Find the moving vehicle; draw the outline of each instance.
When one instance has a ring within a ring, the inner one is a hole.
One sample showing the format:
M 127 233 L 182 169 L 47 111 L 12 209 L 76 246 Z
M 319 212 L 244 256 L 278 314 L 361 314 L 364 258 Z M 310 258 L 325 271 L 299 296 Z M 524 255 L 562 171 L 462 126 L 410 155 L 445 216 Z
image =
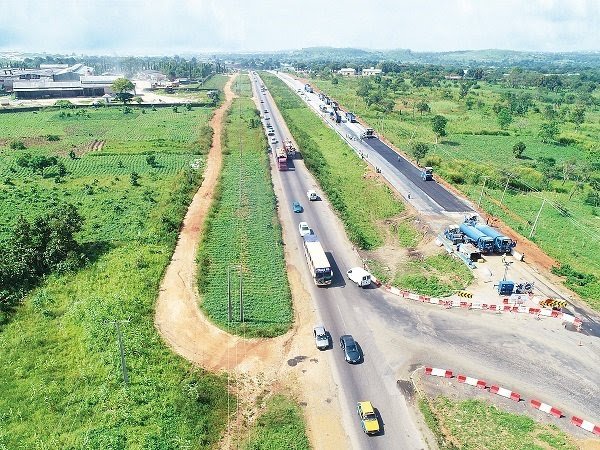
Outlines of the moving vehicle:
M 374 129 L 370 128 L 367 128 L 361 135 L 361 139 L 371 138 L 375 138 Z
M 268 136 L 275 136 L 275 135 L 274 131 L 270 130 L 269 132 L 268 130 Z
M 316 192 L 317 191 L 312 190 L 308 190 L 307 192 L 307 196 L 310 201 L 314 201 L 318 200 L 318 196 Z
M 268 112 L 268 110 L 266 109 L 264 109 L 264 113 L 267 114 Z
M 295 213 L 301 213 L 303 212 L 303 208 L 299 202 L 298 201 L 294 201 L 292 204 L 293 210 Z
M 330 264 L 324 251 L 316 235 L 314 234 L 307 234 L 303 236 L 303 246 L 310 271 L 316 285 L 321 286 L 329 285 L 332 283 L 333 273 Z
M 275 151 L 274 155 L 277 166 L 279 171 L 285 171 L 288 169 L 287 164 L 287 156 L 285 152 L 282 148 L 278 147 Z M 274 139 L 276 138 L 271 138 Z
M 424 167 L 421 171 L 421 177 L 423 181 L 429 181 L 433 180 L 433 168 L 431 167 Z
M 298 227 L 301 238 L 312 233 L 310 232 L 312 231 L 306 222 L 300 222 Z
M 329 337 L 323 325 L 318 325 L 313 328 L 313 333 L 317 349 L 322 350 L 329 348 Z
M 277 137 L 272 137 L 271 139 L 271 143 L 274 144 L 275 144 L 279 141 L 275 138 Z
M 360 361 L 360 353 L 357 345 L 355 341 L 351 335 L 344 335 L 340 337 L 340 346 L 344 353 L 344 359 L 349 363 L 356 363 Z
M 363 431 L 367 434 L 374 434 L 379 432 L 380 428 L 378 419 L 373 407 L 370 401 L 357 402 L 357 413 L 359 417 Z
M 347 271 L 347 275 L 349 279 L 355 283 L 360 287 L 365 287 L 371 285 L 371 274 L 367 271 L 360 267 L 354 267 Z

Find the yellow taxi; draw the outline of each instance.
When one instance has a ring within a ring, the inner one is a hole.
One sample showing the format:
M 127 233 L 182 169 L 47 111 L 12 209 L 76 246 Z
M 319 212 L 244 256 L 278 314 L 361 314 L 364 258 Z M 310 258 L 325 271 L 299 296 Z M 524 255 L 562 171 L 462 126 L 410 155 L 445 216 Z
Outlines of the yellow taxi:
M 367 401 L 357 402 L 357 413 L 361 421 L 361 425 L 363 430 L 366 434 L 375 434 L 379 432 L 380 428 L 378 419 L 371 402 Z

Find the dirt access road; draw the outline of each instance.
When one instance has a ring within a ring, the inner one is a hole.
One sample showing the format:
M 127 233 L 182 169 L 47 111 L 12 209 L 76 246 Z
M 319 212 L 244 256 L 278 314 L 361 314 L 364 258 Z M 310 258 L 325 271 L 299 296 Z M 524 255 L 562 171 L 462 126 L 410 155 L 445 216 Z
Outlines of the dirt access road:
M 246 339 L 228 334 L 211 323 L 199 309 L 196 255 L 206 217 L 211 207 L 214 191 L 222 167 L 221 139 L 223 119 L 235 96 L 232 90 L 233 76 L 224 87 L 225 101 L 215 112 L 210 124 L 214 131 L 213 140 L 208 156 L 202 184 L 188 208 L 174 253 L 162 281 L 156 305 L 155 325 L 162 337 L 175 352 L 195 364 L 213 372 L 228 371 L 236 380 L 231 388 L 240 401 L 237 418 L 229 424 L 229 431 L 221 443 L 220 448 L 233 448 L 243 422 L 252 422 L 256 415 L 256 399 L 282 387 L 292 390 L 304 405 L 322 404 L 320 408 L 307 410 L 308 431 L 313 446 L 320 449 L 346 448 L 347 437 L 341 426 L 337 389 L 328 373 L 330 368 L 311 342 L 314 314 L 309 293 L 303 288 L 294 257 L 286 250 L 287 270 L 293 297 L 295 317 L 293 329 L 285 335 L 274 339 Z M 290 234 L 294 231 L 282 222 L 284 234 Z M 280 187 L 276 185 L 276 193 L 280 195 Z

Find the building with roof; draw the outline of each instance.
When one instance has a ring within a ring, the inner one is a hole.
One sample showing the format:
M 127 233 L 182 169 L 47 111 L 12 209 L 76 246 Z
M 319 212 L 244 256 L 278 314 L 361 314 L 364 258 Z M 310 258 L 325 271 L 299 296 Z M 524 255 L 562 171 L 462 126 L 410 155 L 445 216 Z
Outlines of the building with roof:
M 340 75 L 345 76 L 355 76 L 356 74 L 356 69 L 352 68 L 341 68 L 338 72 Z
M 381 75 L 382 73 L 382 69 L 377 69 L 372 67 L 370 68 L 366 68 L 362 70 L 362 75 L 364 76 L 368 76 Z

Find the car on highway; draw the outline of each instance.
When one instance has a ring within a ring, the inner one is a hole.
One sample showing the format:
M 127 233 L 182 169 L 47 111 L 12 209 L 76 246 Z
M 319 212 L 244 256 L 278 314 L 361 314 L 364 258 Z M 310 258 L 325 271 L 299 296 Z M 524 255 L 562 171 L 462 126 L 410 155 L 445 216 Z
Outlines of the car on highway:
M 313 332 L 316 347 L 320 350 L 326 350 L 329 346 L 329 337 L 323 325 L 318 325 L 314 327 Z
M 271 138 L 271 143 L 274 144 L 275 144 L 279 141 L 274 137 Z
M 261 103 L 264 103 L 264 100 L 260 100 Z
M 296 213 L 301 213 L 303 212 L 303 208 L 301 204 L 297 201 L 295 201 L 292 203 L 293 211 Z
M 352 281 L 357 284 L 357 286 L 361 287 L 365 287 L 370 286 L 372 279 L 371 274 L 362 268 L 360 267 L 355 267 L 347 270 L 347 277 Z
M 367 434 L 375 434 L 380 431 L 380 427 L 378 419 L 373 407 L 370 401 L 363 401 L 357 403 L 357 413 L 359 417 L 363 431 Z
M 349 363 L 356 363 L 360 361 L 360 353 L 357 345 L 354 339 L 351 335 L 342 335 L 340 338 L 340 346 L 343 352 L 344 352 L 344 356 L 345 360 Z
M 311 201 L 315 201 L 319 198 L 316 192 L 317 191 L 312 190 L 308 190 L 307 193 L 307 198 Z
M 300 236 L 302 237 L 309 234 L 312 234 L 312 231 L 306 222 L 300 222 L 298 227 Z
M 274 131 L 271 130 L 267 132 L 268 136 L 275 136 L 275 135 Z
M 266 109 L 264 109 L 264 113 L 267 114 L 268 112 L 268 110 Z

